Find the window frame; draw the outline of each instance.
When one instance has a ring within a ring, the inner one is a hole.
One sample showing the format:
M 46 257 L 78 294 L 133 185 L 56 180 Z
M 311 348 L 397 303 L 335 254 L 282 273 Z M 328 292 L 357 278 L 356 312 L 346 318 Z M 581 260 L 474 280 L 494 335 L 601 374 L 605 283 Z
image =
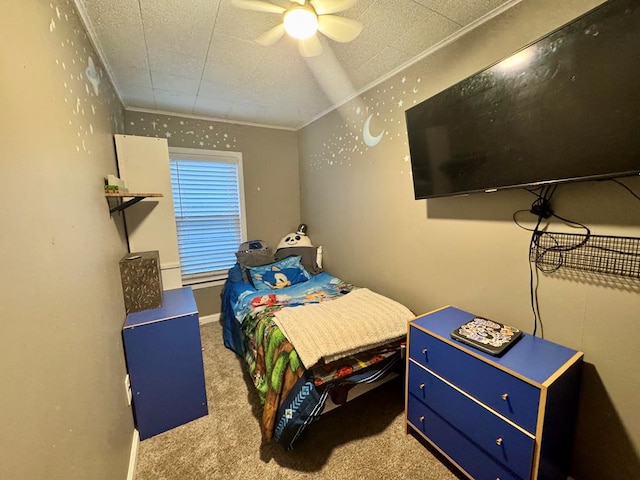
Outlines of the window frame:
M 237 181 L 239 197 L 240 215 L 240 243 L 247 241 L 247 231 L 243 166 L 242 152 L 212 150 L 204 149 L 181 147 L 173 147 L 169 146 L 169 162 L 183 160 L 190 160 L 207 162 L 226 163 L 232 163 L 236 165 L 237 171 Z M 185 275 L 181 273 L 181 279 L 183 286 L 189 286 L 194 289 L 204 288 L 223 285 L 227 279 L 228 275 L 222 276 L 203 273 L 185 280 Z M 177 217 L 176 218 L 176 234 L 178 234 Z M 172 185 L 172 196 L 175 195 Z

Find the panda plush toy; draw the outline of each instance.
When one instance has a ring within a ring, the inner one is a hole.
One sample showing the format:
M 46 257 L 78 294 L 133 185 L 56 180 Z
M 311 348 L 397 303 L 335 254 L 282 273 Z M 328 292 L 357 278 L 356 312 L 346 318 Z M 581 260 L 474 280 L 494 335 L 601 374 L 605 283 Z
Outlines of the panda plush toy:
M 310 238 L 306 235 L 307 229 L 307 224 L 300 224 L 296 232 L 287 234 L 278 244 L 277 249 L 293 247 L 313 247 Z
M 310 239 L 307 235 L 307 224 L 300 224 L 296 232 L 290 233 L 284 236 L 278 244 L 275 255 L 275 260 L 280 260 L 287 257 L 297 255 L 301 257 L 301 263 L 309 273 L 316 274 L 322 271 L 322 247 L 314 247 Z

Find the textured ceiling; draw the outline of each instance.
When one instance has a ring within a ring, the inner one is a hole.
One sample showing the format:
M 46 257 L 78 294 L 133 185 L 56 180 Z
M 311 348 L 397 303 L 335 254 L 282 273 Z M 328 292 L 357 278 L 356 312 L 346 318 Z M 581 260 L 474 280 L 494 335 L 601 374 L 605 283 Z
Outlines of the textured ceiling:
M 336 15 L 358 20 L 365 26 L 362 32 L 352 43 L 340 44 L 320 35 L 324 48 L 322 55 L 306 59 L 299 55 L 295 41 L 286 36 L 273 46 L 263 48 L 252 40 L 281 22 L 281 15 L 237 9 L 229 0 L 75 0 L 92 40 L 125 107 L 191 115 L 222 120 L 297 129 L 421 57 L 438 45 L 494 16 L 521 0 L 358 0 L 353 7 Z M 271 0 L 276 5 L 289 6 L 288 0 Z

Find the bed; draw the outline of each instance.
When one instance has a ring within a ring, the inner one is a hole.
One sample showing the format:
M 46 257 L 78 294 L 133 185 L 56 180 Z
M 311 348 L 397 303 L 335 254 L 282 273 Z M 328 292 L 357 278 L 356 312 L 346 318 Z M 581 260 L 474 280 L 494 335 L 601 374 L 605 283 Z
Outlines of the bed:
M 242 358 L 263 405 L 261 429 L 263 443 L 278 442 L 288 449 L 293 449 L 309 425 L 331 406 L 343 404 L 353 386 L 372 385 L 382 381 L 402 366 L 401 358 L 405 346 L 407 322 L 415 316 L 403 305 L 367 289 L 354 286 L 306 262 L 307 269 L 302 264 L 302 256 L 294 254 L 304 250 L 289 249 L 279 261 L 252 267 L 238 263 L 231 269 L 222 293 L 222 310 L 221 317 L 224 345 Z M 306 278 L 298 278 L 290 265 L 301 268 L 300 274 Z M 288 275 L 283 282 L 282 271 Z

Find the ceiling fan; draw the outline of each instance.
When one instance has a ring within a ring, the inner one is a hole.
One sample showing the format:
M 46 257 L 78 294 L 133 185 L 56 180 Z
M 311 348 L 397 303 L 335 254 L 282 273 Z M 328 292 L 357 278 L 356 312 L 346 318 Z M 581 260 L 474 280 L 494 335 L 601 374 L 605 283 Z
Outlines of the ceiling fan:
M 357 0 L 291 0 L 291 6 L 287 8 L 261 0 L 232 0 L 232 4 L 239 8 L 262 12 L 281 14 L 284 21 L 257 38 L 255 42 L 264 46 L 272 46 L 287 33 L 298 41 L 298 47 L 300 54 L 304 57 L 313 57 L 322 54 L 322 45 L 316 33 L 316 31 L 337 42 L 344 43 L 351 42 L 359 35 L 363 27 L 361 23 L 355 20 L 338 16 L 332 14 L 347 10 L 355 4 Z

